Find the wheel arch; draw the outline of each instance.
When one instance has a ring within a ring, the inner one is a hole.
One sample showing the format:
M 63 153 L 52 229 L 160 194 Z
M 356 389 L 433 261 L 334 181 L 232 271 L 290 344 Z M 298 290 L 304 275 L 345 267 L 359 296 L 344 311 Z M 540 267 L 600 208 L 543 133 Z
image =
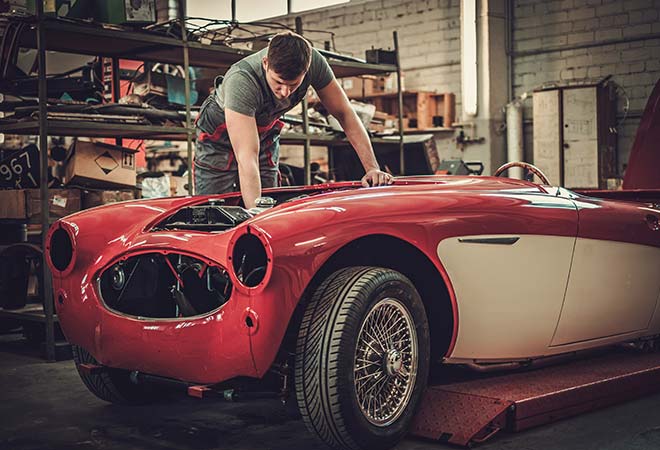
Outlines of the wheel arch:
M 309 282 L 290 320 L 282 345 L 283 349 L 294 349 L 303 314 L 311 295 L 324 279 L 337 270 L 350 266 L 370 266 L 383 267 L 398 271 L 409 278 L 419 293 L 425 306 L 430 329 L 431 351 L 431 358 L 437 360 L 446 355 L 452 344 L 455 325 L 454 321 L 455 313 L 448 286 L 438 269 L 428 256 L 413 244 L 400 238 L 383 234 L 375 234 L 358 238 L 344 245 L 326 260 Z

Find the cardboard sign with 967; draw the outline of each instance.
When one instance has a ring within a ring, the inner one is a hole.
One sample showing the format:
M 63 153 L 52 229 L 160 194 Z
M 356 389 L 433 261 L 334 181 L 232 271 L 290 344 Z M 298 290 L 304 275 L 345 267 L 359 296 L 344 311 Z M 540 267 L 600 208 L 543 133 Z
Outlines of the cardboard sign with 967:
M 13 152 L 7 157 L 0 161 L 0 189 L 17 189 L 34 188 L 39 187 L 40 170 L 39 167 L 39 151 L 37 145 L 31 144 L 22 149 Z

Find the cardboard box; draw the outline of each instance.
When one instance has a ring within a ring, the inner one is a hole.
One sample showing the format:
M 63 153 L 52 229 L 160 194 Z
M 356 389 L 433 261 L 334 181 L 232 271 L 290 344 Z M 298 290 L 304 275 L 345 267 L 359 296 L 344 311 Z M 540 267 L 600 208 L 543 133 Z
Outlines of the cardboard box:
M 107 204 L 124 201 L 135 200 L 135 192 L 130 190 L 106 190 L 96 191 L 84 190 L 82 193 L 82 208 L 86 209 Z
M 363 91 L 365 97 L 380 93 L 382 93 L 380 77 L 367 77 L 369 78 L 364 78 L 363 83 Z
M 136 187 L 136 173 L 135 154 L 137 150 L 102 143 L 82 141 L 78 140 L 73 145 L 66 166 L 65 184 L 103 188 L 122 187 Z
M 342 79 L 342 86 L 348 97 L 359 99 L 377 94 L 385 93 L 385 81 L 387 77 L 379 76 L 365 75 L 360 77 L 348 77 Z
M 363 79 L 359 77 L 346 77 L 341 80 L 341 84 L 346 94 L 350 98 L 361 98 L 363 95 Z
M 382 87 L 384 93 L 397 93 L 397 73 L 390 73 L 382 78 Z M 405 76 L 402 72 L 401 77 L 401 90 L 405 92 Z
M 31 223 L 38 223 L 40 219 L 41 210 L 39 189 L 24 189 L 20 190 L 0 190 L 0 219 L 4 219 L 27 220 Z M 49 189 L 49 213 L 51 219 L 58 219 L 79 211 L 81 208 L 81 193 L 79 189 L 73 189 Z

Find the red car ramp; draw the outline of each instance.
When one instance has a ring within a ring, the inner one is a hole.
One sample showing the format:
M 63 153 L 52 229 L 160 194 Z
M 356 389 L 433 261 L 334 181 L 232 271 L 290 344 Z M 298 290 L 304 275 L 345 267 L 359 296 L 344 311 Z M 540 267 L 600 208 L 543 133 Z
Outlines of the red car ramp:
M 411 434 L 417 436 L 463 446 L 481 443 L 501 431 L 518 431 L 607 406 L 654 392 L 660 391 L 660 353 L 645 353 L 632 349 L 619 348 L 585 358 L 539 369 L 496 374 L 470 373 L 455 374 L 456 370 L 450 369 L 449 378 L 454 378 L 441 384 L 430 384 L 411 428 Z M 446 381 L 448 374 L 443 372 L 442 376 Z

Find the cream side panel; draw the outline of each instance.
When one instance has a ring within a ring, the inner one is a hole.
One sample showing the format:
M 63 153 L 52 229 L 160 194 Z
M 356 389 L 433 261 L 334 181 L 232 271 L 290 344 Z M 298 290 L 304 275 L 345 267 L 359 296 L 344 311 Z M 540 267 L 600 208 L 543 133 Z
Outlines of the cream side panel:
M 561 317 L 552 345 L 561 345 L 648 329 L 656 305 L 660 283 L 660 248 L 628 243 L 578 238 L 576 244 L 572 270 Z
M 659 290 L 658 296 L 656 300 L 656 304 L 654 314 L 650 323 L 647 334 L 650 335 L 660 334 L 660 288 Z
M 575 238 L 567 237 L 531 235 L 519 235 L 520 239 L 513 245 L 484 244 L 459 242 L 459 238 L 444 239 L 438 246 L 438 255 L 447 272 L 456 295 L 458 306 L 458 336 L 451 358 L 484 359 L 521 358 L 546 354 L 559 317 L 568 277 Z M 470 236 L 462 238 L 485 238 L 502 236 Z

